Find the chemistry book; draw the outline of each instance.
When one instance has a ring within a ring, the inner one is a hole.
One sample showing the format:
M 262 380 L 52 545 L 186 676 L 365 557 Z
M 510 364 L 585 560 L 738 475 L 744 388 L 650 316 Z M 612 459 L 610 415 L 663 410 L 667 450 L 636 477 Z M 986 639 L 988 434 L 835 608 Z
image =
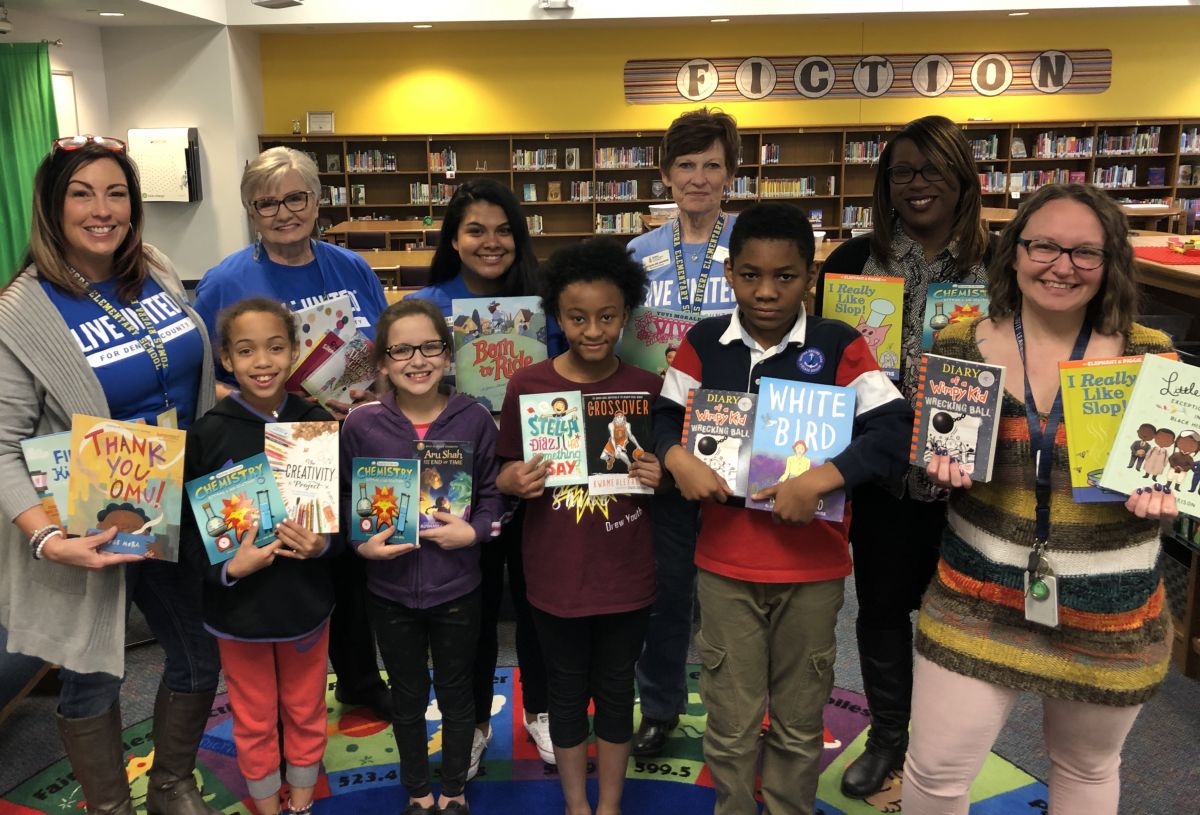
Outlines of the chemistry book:
M 73 534 L 82 536 L 116 526 L 119 532 L 100 550 L 122 554 L 152 554 L 159 560 L 175 562 L 179 559 L 179 529 L 182 504 L 185 431 L 76 414 L 72 418 L 66 528 Z
M 320 404 L 327 409 L 330 402 L 349 403 L 353 401 L 350 395 L 350 390 L 366 390 L 376 381 L 377 370 L 371 359 L 372 343 L 363 333 L 356 331 L 344 341 L 339 335 L 327 335 L 323 343 L 337 346 L 328 357 L 307 374 L 300 384 L 304 391 L 316 397 Z
M 632 309 L 620 339 L 618 356 L 625 362 L 663 377 L 685 335 L 701 318 L 697 315 L 686 315 L 680 312 L 663 309 L 639 307 Z
M 899 277 L 827 274 L 825 278 L 823 298 L 823 316 L 843 322 L 855 328 L 865 339 L 879 367 L 890 379 L 897 380 L 900 374 L 904 279 Z
M 316 534 L 330 534 L 339 532 L 338 504 L 339 472 L 338 422 L 334 421 L 310 422 L 267 423 L 265 427 L 264 448 L 270 467 L 275 477 L 287 516 Z
M 631 464 L 645 455 L 647 446 L 653 450 L 650 394 L 646 392 L 614 392 L 582 395 L 588 490 L 591 495 L 626 494 L 652 494 L 654 490 L 644 485 L 630 473 Z
M 549 465 L 546 487 L 553 487 L 588 483 L 582 409 L 582 394 L 578 391 L 557 392 L 520 395 L 519 402 L 524 458 L 526 462 L 540 454 Z
M 968 321 L 987 313 L 989 300 L 986 284 L 969 284 L 949 282 L 931 282 L 928 287 L 924 314 L 922 338 L 920 347 L 922 351 L 930 351 L 938 332 L 950 325 L 959 322 Z
M 386 527 L 393 527 L 386 544 L 418 544 L 419 462 L 415 459 L 383 459 L 356 457 L 352 461 L 350 508 L 352 512 L 350 541 L 365 541 Z
M 735 495 L 743 497 L 747 494 L 757 394 L 710 389 L 690 389 L 685 406 L 681 444 L 723 478 Z
M 1152 487 L 1157 483 L 1174 492 L 1180 514 L 1200 518 L 1200 369 L 1159 355 L 1146 355 L 1126 407 L 1100 481 L 1102 487 L 1128 495 L 1140 488 Z M 1141 468 L 1127 466 L 1134 446 L 1138 442 L 1144 443 Z
M 63 519 L 68 505 L 68 491 L 71 432 L 65 431 L 22 440 L 21 444 L 26 466 L 40 503 L 53 525 L 65 528 Z
M 473 397 L 494 413 L 499 412 L 509 380 L 517 371 L 546 359 L 546 319 L 537 296 L 453 299 L 451 327 L 454 344 L 455 381 L 456 389 Z
M 806 472 L 842 452 L 850 444 L 855 414 L 855 393 L 852 388 L 762 377 L 759 387 L 745 507 L 771 511 L 775 500 L 754 501 L 749 496 Z M 842 489 L 821 496 L 815 518 L 840 522 L 844 516 L 845 495 Z
M 185 488 L 209 560 L 214 565 L 230 559 L 235 555 L 242 536 L 252 525 L 259 524 L 253 545 L 263 547 L 276 539 L 278 522 L 288 516 L 266 453 L 261 453 L 187 482 Z
M 914 403 L 915 416 L 909 460 L 913 466 L 924 468 L 938 449 L 957 459 L 964 472 L 975 481 L 985 482 L 991 479 L 1005 375 L 1005 367 L 968 361 L 932 354 L 923 354 L 918 372 L 918 389 Z
M 466 521 L 470 521 L 473 492 L 473 463 L 474 443 L 467 441 L 429 441 L 419 440 L 414 443 L 414 454 L 420 465 L 419 526 L 421 530 L 439 527 L 444 524 L 431 516 L 433 512 L 449 513 Z

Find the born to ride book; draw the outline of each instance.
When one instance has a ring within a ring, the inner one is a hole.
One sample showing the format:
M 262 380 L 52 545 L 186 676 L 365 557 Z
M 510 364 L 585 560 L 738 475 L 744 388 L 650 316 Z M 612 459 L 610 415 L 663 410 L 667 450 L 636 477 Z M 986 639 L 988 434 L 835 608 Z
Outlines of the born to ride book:
M 205 549 L 211 563 L 215 565 L 234 557 L 243 535 L 254 523 L 259 525 L 253 543 L 259 547 L 267 545 L 276 539 L 278 522 L 288 516 L 266 453 L 260 453 L 188 482 L 185 487 Z
M 588 483 L 581 393 L 576 390 L 535 394 L 524 394 L 519 397 L 519 405 L 525 462 L 539 455 L 550 465 L 545 486 L 550 487 Z
M 352 461 L 350 508 L 353 516 L 350 534 L 350 541 L 365 541 L 386 527 L 393 527 L 386 544 L 418 544 L 419 462 L 415 459 L 382 459 L 355 457 Z
M 858 330 L 870 347 L 878 365 L 888 377 L 894 380 L 899 379 L 900 369 L 904 279 L 899 277 L 827 274 L 825 278 L 823 298 L 823 316 L 843 322 Z
M 1005 375 L 1005 367 L 923 353 L 918 374 L 918 389 L 914 404 L 915 416 L 909 461 L 914 466 L 924 468 L 934 454 L 941 450 L 955 458 L 964 471 L 972 480 L 985 482 L 991 479 Z
M 722 477 L 735 495 L 744 497 L 747 493 L 757 394 L 711 389 L 691 389 L 686 400 L 681 444 Z
M 515 372 L 547 359 L 546 336 L 546 319 L 538 297 L 459 298 L 452 301 L 451 329 L 453 334 L 456 388 L 473 397 L 494 413 L 499 412 L 508 383 Z

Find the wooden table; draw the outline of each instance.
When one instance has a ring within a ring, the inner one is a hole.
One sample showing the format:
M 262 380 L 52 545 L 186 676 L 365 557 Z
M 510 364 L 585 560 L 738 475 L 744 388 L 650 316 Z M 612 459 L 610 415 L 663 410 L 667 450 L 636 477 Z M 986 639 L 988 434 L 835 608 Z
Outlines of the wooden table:
M 1135 205 L 1121 204 L 1120 207 L 1132 226 L 1144 225 L 1148 227 L 1156 227 L 1160 221 L 1165 221 L 1169 229 L 1173 222 L 1177 230 L 1182 221 L 1182 208 L 1172 206 L 1148 205 Z M 981 219 L 989 229 L 993 227 L 1001 228 L 1016 217 L 1017 208 L 981 207 Z M 1173 231 L 1165 234 L 1175 234 Z
M 389 244 L 395 239 L 416 239 L 428 244 L 427 235 L 440 233 L 442 221 L 435 219 L 431 225 L 425 225 L 421 219 L 407 219 L 405 220 L 356 220 L 346 221 L 326 228 L 322 236 L 324 240 L 345 245 L 347 235 L 351 233 L 386 233 Z
M 1136 258 L 1139 280 L 1142 284 L 1193 297 L 1200 297 L 1200 265 L 1172 265 Z M 1135 235 L 1129 239 L 1133 246 L 1167 246 L 1167 240 L 1163 233 Z
M 406 278 L 412 281 L 427 279 L 429 269 L 436 250 L 430 249 L 416 249 L 412 250 L 363 250 L 357 252 L 378 275 L 385 286 L 409 286 L 417 284 L 406 282 Z
M 986 227 L 990 229 L 994 226 L 999 227 L 1003 226 L 1015 218 L 1017 209 L 990 207 L 982 207 L 980 216 Z

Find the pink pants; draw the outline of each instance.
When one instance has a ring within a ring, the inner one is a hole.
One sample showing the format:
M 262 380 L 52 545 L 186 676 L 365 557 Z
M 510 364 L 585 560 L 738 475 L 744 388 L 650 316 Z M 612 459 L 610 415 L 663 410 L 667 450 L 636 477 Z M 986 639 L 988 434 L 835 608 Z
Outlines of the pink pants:
M 952 672 L 918 655 L 915 661 L 911 736 L 904 771 L 902 807 L 904 815 L 967 815 L 971 787 L 1020 692 Z M 1049 783 L 1049 815 L 1118 815 L 1120 750 L 1142 706 L 1118 707 L 1043 698 L 1043 730 L 1051 764 Z
M 316 632 L 300 640 L 281 642 L 246 642 L 218 639 L 222 664 L 233 715 L 233 731 L 239 769 L 247 781 L 252 798 L 261 799 L 276 793 L 280 787 L 279 769 L 280 765 L 278 723 L 282 719 L 284 752 L 288 765 L 288 781 L 294 787 L 314 786 L 327 740 L 325 699 L 329 629 L 327 622 Z

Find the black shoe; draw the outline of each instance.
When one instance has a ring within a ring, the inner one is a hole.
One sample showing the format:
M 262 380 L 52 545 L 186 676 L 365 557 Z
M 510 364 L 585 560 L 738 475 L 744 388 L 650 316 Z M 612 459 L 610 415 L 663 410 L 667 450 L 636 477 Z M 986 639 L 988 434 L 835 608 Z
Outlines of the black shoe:
M 393 714 L 390 691 L 382 684 L 376 685 L 364 692 L 344 691 L 340 684 L 335 691 L 335 699 L 344 706 L 355 706 L 368 707 L 381 721 L 392 722 Z
M 645 757 L 651 757 L 659 755 L 662 751 L 670 733 L 678 724 L 679 720 L 677 715 L 668 720 L 662 720 L 644 717 L 633 740 L 631 751 L 634 756 Z
M 467 804 L 454 801 L 450 801 L 439 811 L 445 815 L 450 815 L 454 814 L 461 815 L 469 815 L 470 810 Z
M 883 789 L 890 773 L 903 767 L 907 744 L 902 744 L 892 747 L 883 747 L 869 741 L 862 754 L 845 768 L 841 782 L 841 791 L 846 797 L 854 799 L 864 799 Z
M 429 807 L 421 807 L 417 802 L 412 802 L 403 810 L 402 815 L 439 815 L 440 811 L 435 804 Z

